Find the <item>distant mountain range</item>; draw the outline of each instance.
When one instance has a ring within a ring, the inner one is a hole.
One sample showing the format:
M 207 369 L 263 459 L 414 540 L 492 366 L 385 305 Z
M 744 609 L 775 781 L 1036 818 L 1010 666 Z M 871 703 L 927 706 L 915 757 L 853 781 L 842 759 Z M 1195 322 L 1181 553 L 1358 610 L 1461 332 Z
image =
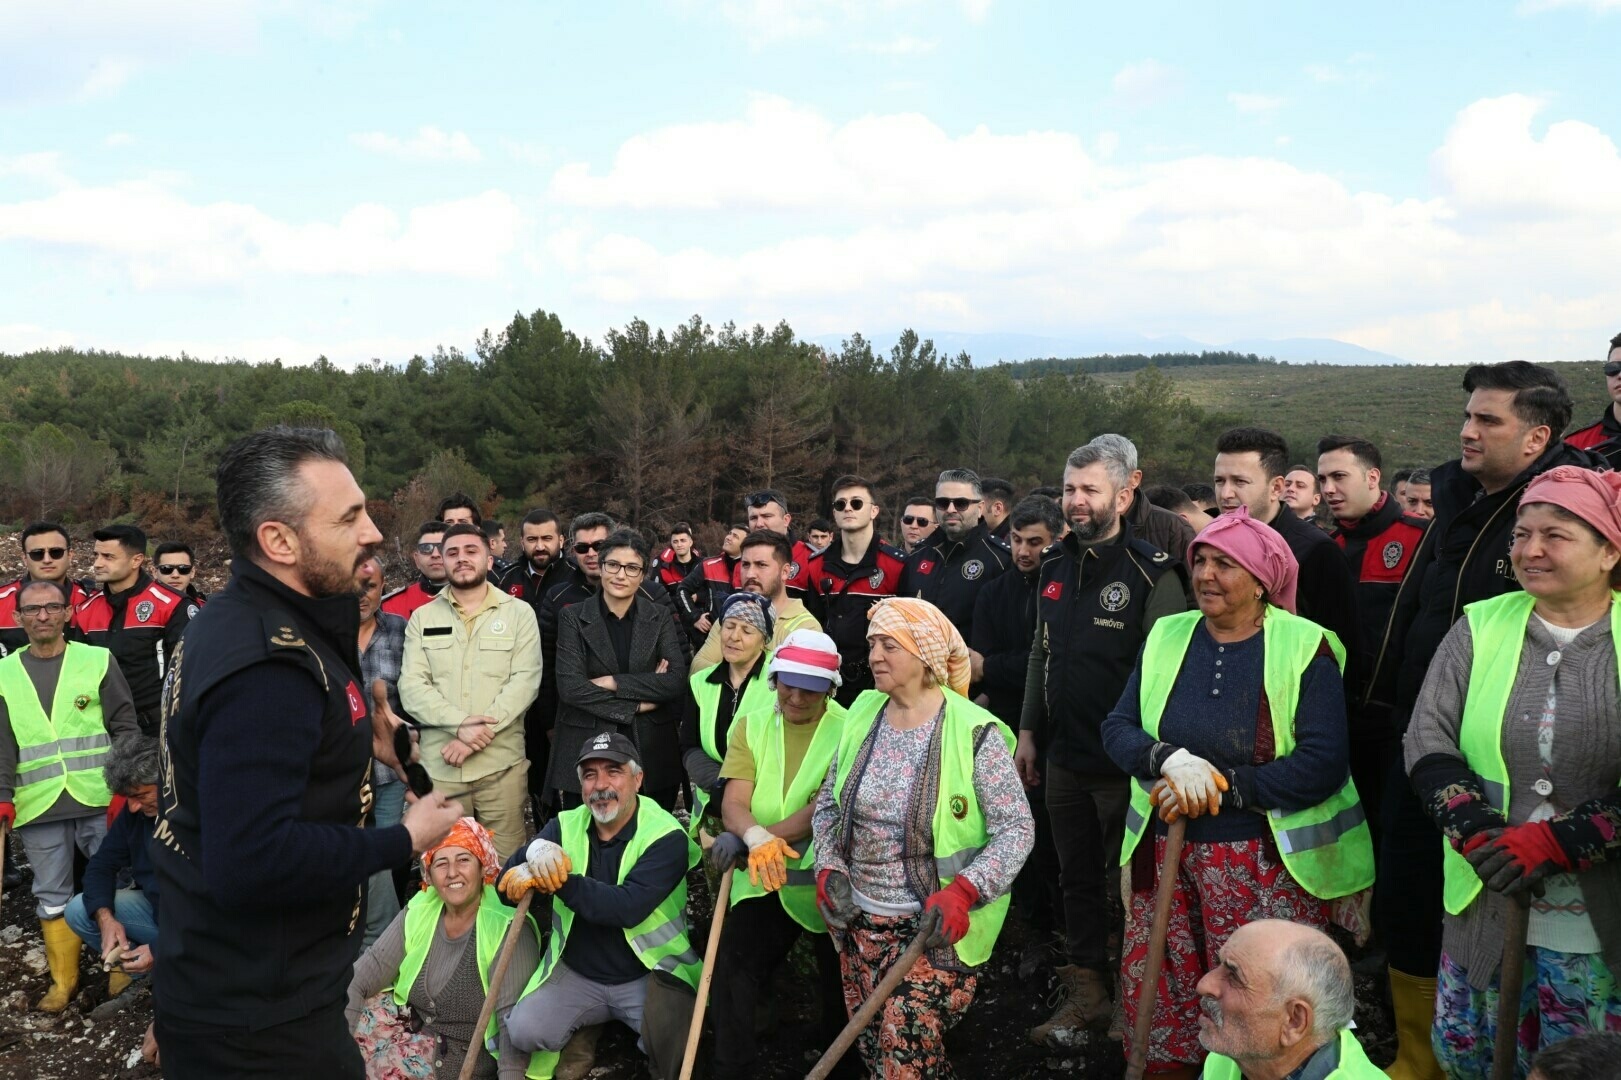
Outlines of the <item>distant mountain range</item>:
M 1407 364 L 1405 359 L 1334 339 L 1316 338 L 1249 339 L 1212 344 L 1177 335 L 1154 337 L 1131 334 L 1100 333 L 1059 337 L 1011 333 L 966 333 L 918 330 L 919 339 L 932 339 L 938 351 L 952 357 L 966 350 L 977 365 L 1034 359 L 1086 357 L 1107 354 L 1147 354 L 1177 352 L 1226 351 L 1253 353 L 1293 364 L 1322 363 L 1341 365 Z M 887 354 L 900 335 L 898 331 L 865 335 L 878 353 Z M 825 334 L 808 339 L 825 348 L 836 352 L 849 335 Z

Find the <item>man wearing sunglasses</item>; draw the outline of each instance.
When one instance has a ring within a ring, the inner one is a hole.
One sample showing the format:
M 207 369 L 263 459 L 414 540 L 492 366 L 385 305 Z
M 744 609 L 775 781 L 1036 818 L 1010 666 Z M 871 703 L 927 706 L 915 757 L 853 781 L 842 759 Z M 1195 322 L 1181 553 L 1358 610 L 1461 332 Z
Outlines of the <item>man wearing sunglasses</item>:
M 382 603 L 382 611 L 407 619 L 418 608 L 433 600 L 446 585 L 446 570 L 442 552 L 446 523 L 435 519 L 419 526 L 417 538 L 411 557 L 419 575 L 417 580 L 384 596 Z
M 176 541 L 168 541 L 158 545 L 154 552 L 155 577 L 159 582 L 184 595 L 199 607 L 206 602 L 207 596 L 198 590 L 195 585 L 196 559 L 193 549 L 189 545 Z
M 1568 445 L 1597 453 L 1604 457 L 1613 469 L 1621 465 L 1621 333 L 1609 340 L 1609 347 L 1603 367 L 1607 393 L 1612 403 L 1596 423 L 1565 435 L 1564 442 Z
M 903 553 L 878 539 L 875 526 L 880 510 L 867 480 L 850 474 L 834 481 L 832 510 L 839 537 L 811 560 L 809 571 L 811 594 L 806 605 L 838 647 L 841 682 L 835 698 L 841 706 L 850 704 L 861 691 L 873 688 L 873 678 L 867 663 L 867 611 L 882 598 L 896 595 L 906 565 Z
M 14 617 L 20 589 L 30 581 L 52 581 L 69 590 L 72 606 L 67 632 L 71 639 L 78 634 L 74 612 L 91 595 L 81 583 L 69 580 L 72 553 L 65 527 L 53 522 L 34 522 L 21 532 L 20 546 L 24 560 L 24 576 L 17 581 L 0 588 L 0 658 L 29 644 L 27 634 Z M 7 885 L 13 885 L 8 876 Z
M 1012 564 L 1011 549 L 991 535 L 983 520 L 983 493 L 979 475 L 970 469 L 948 469 L 939 474 L 935 495 L 935 507 L 940 524 L 907 558 L 898 595 L 922 598 L 937 606 L 967 640 L 971 640 L 974 607 L 979 591 L 987 581 L 1003 573 Z M 973 678 L 978 682 L 984 659 L 972 652 Z
M 934 529 L 937 523 L 933 501 L 927 496 L 917 495 L 907 499 L 902 512 L 900 533 L 902 540 L 902 550 L 908 555 L 922 543 Z

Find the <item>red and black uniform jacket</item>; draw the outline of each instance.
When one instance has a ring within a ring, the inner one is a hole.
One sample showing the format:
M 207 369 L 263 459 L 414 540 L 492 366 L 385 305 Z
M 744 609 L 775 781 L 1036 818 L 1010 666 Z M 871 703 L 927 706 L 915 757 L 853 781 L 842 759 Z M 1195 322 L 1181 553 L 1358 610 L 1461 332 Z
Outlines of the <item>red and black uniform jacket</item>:
M 140 573 L 131 589 L 118 593 L 104 590 L 91 596 L 77 611 L 76 622 L 87 643 L 109 649 L 127 679 L 143 734 L 157 734 L 162 689 L 169 659 L 175 655 L 187 625 L 200 609 L 194 601 Z
M 1333 538 L 1344 552 L 1356 581 L 1357 611 L 1362 633 L 1355 667 L 1347 672 L 1348 705 L 1365 714 L 1371 710 L 1387 715 L 1392 706 L 1405 636 L 1393 615 L 1429 522 L 1403 513 L 1393 496 L 1386 494 L 1364 518 L 1352 524 L 1340 523 Z
M 695 548 L 690 553 L 689 559 L 685 562 L 678 561 L 673 548 L 668 546 L 656 556 L 655 563 L 657 579 L 670 593 L 678 608 L 685 611 L 677 594 L 688 575 L 698 568 L 704 560 L 702 553 Z
M 1601 455 L 1613 470 L 1621 465 L 1621 422 L 1616 419 L 1614 407 L 1605 409 L 1599 421 L 1566 435 L 1563 441 L 1566 445 Z
M 701 560 L 684 578 L 678 590 L 672 595 L 690 627 L 702 616 L 709 615 L 712 623 L 718 621 L 725 598 L 734 591 L 733 582 L 737 558 L 724 555 Z M 697 639 L 701 642 L 704 634 L 699 634 Z
M 393 591 L 384 596 L 381 603 L 381 610 L 408 620 L 414 611 L 432 600 L 445 586 L 446 582 L 431 583 L 423 577 L 409 585 Z
M 905 564 L 905 554 L 874 536 L 859 562 L 852 565 L 843 560 L 840 540 L 812 558 L 806 572 L 811 591 L 805 605 L 839 649 L 842 684 L 835 699 L 841 704 L 849 704 L 861 691 L 874 687 L 869 665 L 866 636 L 868 610 L 882 598 L 898 595 Z
M 29 645 L 27 633 L 17 622 L 16 609 L 21 588 L 29 579 L 20 579 L 0 589 L 0 658 Z M 92 595 L 80 582 L 74 581 L 70 583 L 72 613 L 66 633 L 68 640 L 84 641 L 77 628 L 77 609 Z

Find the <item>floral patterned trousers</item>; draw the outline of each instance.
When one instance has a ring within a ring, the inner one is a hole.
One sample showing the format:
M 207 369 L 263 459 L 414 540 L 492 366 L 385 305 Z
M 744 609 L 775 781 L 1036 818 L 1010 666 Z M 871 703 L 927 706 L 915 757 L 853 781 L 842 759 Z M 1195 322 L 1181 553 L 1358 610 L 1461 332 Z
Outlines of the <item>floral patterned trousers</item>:
M 926 955 L 920 958 L 871 1024 L 859 1036 L 856 1044 L 870 1076 L 884 1080 L 919 1080 L 954 1076 L 944 1050 L 944 1034 L 964 1015 L 975 995 L 977 976 L 934 968 Z M 859 913 L 847 933 L 836 935 L 847 1014 L 852 1017 L 916 936 L 918 916 L 890 917 L 874 915 Z

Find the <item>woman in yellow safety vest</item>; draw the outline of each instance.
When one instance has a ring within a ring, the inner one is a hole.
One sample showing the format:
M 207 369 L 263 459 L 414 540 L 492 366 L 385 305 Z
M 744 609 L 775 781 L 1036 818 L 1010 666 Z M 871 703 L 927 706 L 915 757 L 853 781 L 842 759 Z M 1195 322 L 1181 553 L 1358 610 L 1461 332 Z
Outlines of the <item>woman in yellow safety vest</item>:
M 1530 900 L 1516 1075 L 1525 1076 L 1536 1050 L 1588 1030 L 1616 1030 L 1621 1018 L 1621 816 L 1621 690 L 1618 685 L 1621 613 L 1614 590 L 1621 561 L 1621 475 L 1561 465 L 1532 481 L 1522 496 L 1508 554 L 1522 590 L 1467 606 L 1433 658 L 1405 738 L 1405 761 L 1415 790 L 1443 831 L 1445 911 L 1432 1043 L 1438 1063 L 1451 1076 L 1485 1076 L 1491 1066 L 1505 917 L 1510 905 Z
M 1011 884 L 1034 844 L 1033 820 L 1011 757 L 1015 738 L 1004 723 L 968 699 L 970 654 L 959 632 L 936 607 L 916 598 L 888 598 L 869 609 L 869 662 L 876 689 L 863 692 L 847 709 L 839 743 L 816 802 L 812 820 L 818 907 L 838 947 L 846 1008 L 852 1015 L 920 932 L 929 946 L 856 1044 L 871 1075 L 950 1077 L 942 1038 L 971 1005 L 977 985 L 975 969 L 989 958 L 1007 911 Z
M 514 911 L 503 904 L 493 884 L 500 863 L 490 834 L 471 817 L 463 817 L 441 843 L 422 854 L 424 886 L 357 961 L 348 996 L 347 1019 L 367 1062 L 368 1075 L 407 1078 L 457 1076 L 470 1049 L 480 1055 L 473 1076 L 486 1080 L 512 1080 L 551 1074 L 534 1068 L 530 1057 L 513 1050 L 500 1019 L 516 1002 L 539 962 L 539 933 L 521 934 L 502 984 L 492 989 L 488 982 Z M 497 1006 L 484 1032 L 472 1030 L 487 994 L 494 994 Z
M 1218 952 L 1237 928 L 1257 919 L 1283 919 L 1320 928 L 1330 922 L 1331 900 L 1360 892 L 1372 885 L 1374 862 L 1370 832 L 1348 772 L 1348 743 L 1342 679 L 1343 648 L 1332 633 L 1294 613 L 1298 565 L 1281 535 L 1240 508 L 1211 521 L 1188 549 L 1198 610 L 1162 618 L 1154 625 L 1121 699 L 1101 726 L 1105 751 L 1133 780 L 1120 862 L 1130 867 L 1131 893 L 1120 979 L 1128 1031 L 1133 1026 L 1152 924 L 1157 871 L 1164 854 L 1166 823 L 1182 815 L 1190 818 L 1169 918 L 1167 960 L 1156 998 L 1148 1061 L 1155 1076 L 1195 1077 L 1205 1054 L 1198 1040 L 1199 980 L 1219 963 Z
M 775 617 L 770 601 L 757 593 L 741 592 L 730 595 L 721 606 L 720 633 L 723 662 L 692 673 L 679 736 L 682 759 L 693 793 L 688 833 L 696 838 L 707 814 L 710 834 L 721 833 L 719 796 L 726 786 L 721 777 L 721 763 L 725 760 L 733 723 L 752 712 L 769 709 L 775 698 L 763 674 L 770 657 L 767 647 L 774 631 Z

